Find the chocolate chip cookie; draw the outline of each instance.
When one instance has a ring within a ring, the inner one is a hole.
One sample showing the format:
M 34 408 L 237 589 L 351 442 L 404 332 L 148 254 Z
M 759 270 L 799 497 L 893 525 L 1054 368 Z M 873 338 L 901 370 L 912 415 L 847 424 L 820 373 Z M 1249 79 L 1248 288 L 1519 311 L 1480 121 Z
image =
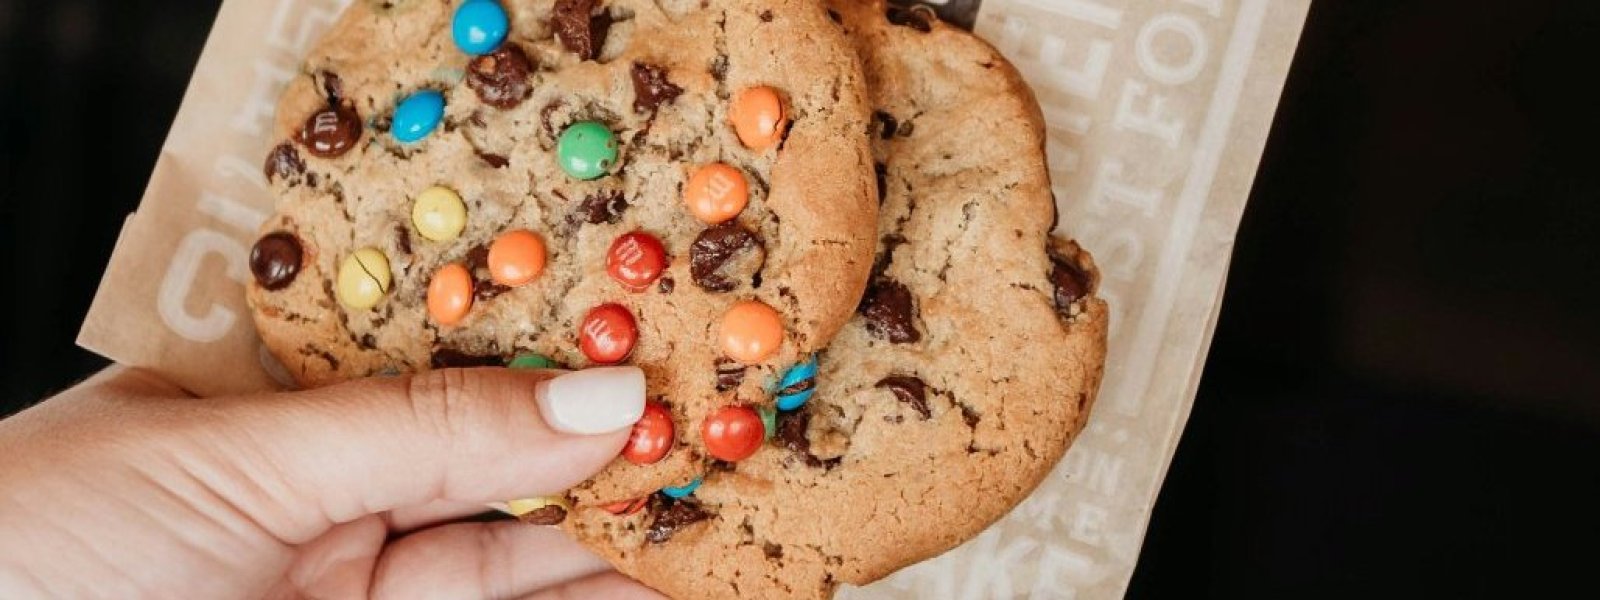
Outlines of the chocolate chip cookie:
M 1054 466 L 1084 424 L 1103 373 L 1108 307 L 1096 294 L 1098 275 L 1091 257 L 1074 243 L 1050 237 L 1055 215 L 1044 155 L 1045 132 L 1039 106 L 1017 72 L 988 44 L 923 12 L 889 8 L 880 2 L 831 1 L 831 13 L 863 57 L 875 113 L 871 133 L 881 201 L 876 262 L 857 314 L 810 369 L 805 363 L 775 383 L 761 410 L 774 410 L 763 446 L 743 461 L 711 463 L 693 490 L 675 489 L 614 510 L 578 509 L 563 525 L 620 569 L 657 589 L 678 598 L 827 598 L 840 583 L 866 584 L 970 539 L 1021 501 Z
M 653 405 L 667 416 L 667 437 L 649 452 L 628 451 L 600 477 L 570 493 L 575 504 L 605 504 L 689 480 L 706 462 L 701 423 L 713 409 L 763 393 L 762 386 L 830 341 L 850 317 L 871 272 L 876 216 L 865 82 L 856 54 L 823 7 L 810 0 L 356 0 L 308 56 L 278 105 L 275 142 L 263 167 L 278 206 L 251 252 L 249 298 L 263 342 L 302 385 L 314 386 L 362 376 L 484 365 L 539 367 L 630 363 L 645 369 Z

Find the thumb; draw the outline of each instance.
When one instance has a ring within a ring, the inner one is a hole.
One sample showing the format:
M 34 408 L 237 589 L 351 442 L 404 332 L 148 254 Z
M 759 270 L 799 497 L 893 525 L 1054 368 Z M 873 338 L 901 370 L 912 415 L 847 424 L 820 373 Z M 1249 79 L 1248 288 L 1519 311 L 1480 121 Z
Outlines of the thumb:
M 645 379 L 638 367 L 610 367 L 574 372 L 485 369 L 433 371 L 412 376 L 358 381 L 310 391 L 229 400 L 216 407 L 220 445 L 222 484 L 211 486 L 280 539 L 293 543 L 309 540 L 333 525 L 379 512 L 437 501 L 482 503 L 558 493 L 590 477 L 616 457 L 626 441 L 629 427 L 643 415 Z

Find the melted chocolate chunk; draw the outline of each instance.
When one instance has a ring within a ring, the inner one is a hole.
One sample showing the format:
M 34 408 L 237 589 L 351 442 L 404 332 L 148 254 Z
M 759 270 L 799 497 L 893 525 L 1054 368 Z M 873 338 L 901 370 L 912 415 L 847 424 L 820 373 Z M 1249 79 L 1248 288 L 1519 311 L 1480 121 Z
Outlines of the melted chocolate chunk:
M 930 11 L 918 8 L 909 8 L 889 5 L 886 16 L 891 24 L 912 28 L 923 33 L 931 32 L 932 28 L 930 22 Z
M 486 104 L 502 109 L 514 108 L 531 95 L 532 87 L 530 76 L 534 66 L 523 50 L 514 43 L 506 43 L 491 53 L 476 57 L 467 65 L 466 84 L 477 93 L 478 97 Z
M 264 165 L 264 174 L 269 182 L 279 179 L 292 182 L 305 172 L 305 164 L 292 144 L 282 143 L 275 147 L 269 154 Z
M 662 277 L 658 282 L 659 293 L 668 294 L 672 293 L 675 288 L 675 282 L 673 278 L 669 277 Z
M 769 542 L 763 544 L 763 552 L 765 557 L 769 559 L 781 559 L 783 556 L 783 550 L 781 545 Z
M 633 107 L 636 113 L 654 112 L 660 105 L 673 102 L 682 92 L 682 88 L 670 82 L 667 78 L 665 69 L 655 65 L 635 62 L 631 70 L 631 77 L 635 93 Z
M 915 325 L 916 311 L 910 291 L 901 283 L 886 277 L 879 277 L 868 289 L 858 312 L 865 318 L 865 325 L 869 333 L 896 344 L 914 343 L 922 339 Z
M 482 367 L 489 366 L 504 366 L 504 360 L 498 356 L 487 356 L 470 354 L 452 349 L 443 348 L 434 350 L 431 359 L 431 364 L 433 369 Z
M 873 112 L 873 117 L 878 126 L 878 133 L 880 138 L 884 140 L 891 139 L 895 134 L 898 127 L 898 121 L 890 114 L 881 110 Z
M 777 431 L 772 440 L 779 445 L 802 457 L 807 466 L 815 468 L 832 469 L 842 462 L 842 456 L 826 460 L 819 459 L 810 452 L 810 442 L 806 435 L 810 419 L 809 409 L 803 408 L 795 411 L 780 411 L 777 416 Z
M 697 285 L 710 292 L 728 292 L 736 288 L 741 277 L 757 275 L 765 259 L 765 251 L 760 241 L 749 231 L 732 222 L 728 222 L 708 228 L 698 235 L 690 249 L 691 276 Z
M 564 521 L 567 516 L 568 511 L 561 506 L 551 504 L 519 516 L 518 518 L 525 523 L 532 525 L 543 526 L 550 526 L 557 525 Z
M 1070 316 L 1072 305 L 1089 294 L 1089 286 L 1087 274 L 1072 261 L 1051 251 L 1050 256 L 1052 267 L 1050 279 L 1054 287 L 1054 300 L 1058 314 L 1064 317 Z
M 334 158 L 342 155 L 354 147 L 361 137 L 363 128 L 360 117 L 352 107 L 342 103 L 321 109 L 308 117 L 298 134 L 297 141 L 315 156 L 323 158 Z
M 908 404 L 921 415 L 923 420 L 931 419 L 931 411 L 926 398 L 927 393 L 925 382 L 914 376 L 895 375 L 884 378 L 876 384 L 877 388 L 887 389 L 893 393 L 899 401 Z
M 651 543 L 662 543 L 668 541 L 679 530 L 694 523 L 708 519 L 711 515 L 697 504 L 683 500 L 671 503 L 656 511 L 653 519 L 646 531 L 646 539 Z
M 569 221 L 586 223 L 596 225 L 603 223 L 614 224 L 620 221 L 623 214 L 629 206 L 620 190 L 606 190 L 587 196 L 578 207 L 576 213 L 569 217 Z
M 293 282 L 302 266 L 303 254 L 300 242 L 294 234 L 280 231 L 268 234 L 257 241 L 252 248 L 250 256 L 250 268 L 257 283 L 263 288 L 270 291 L 283 289 Z
M 496 169 L 503 168 L 509 165 L 509 160 L 507 157 L 491 153 L 487 153 L 482 151 L 475 151 L 476 156 L 491 167 Z
M 553 9 L 551 24 L 557 37 L 564 47 L 578 55 L 580 59 L 591 60 L 597 57 L 603 45 L 612 20 L 610 14 L 594 0 L 557 0 Z
M 490 300 L 513 289 L 494 281 L 488 269 L 488 246 L 480 243 L 469 249 L 464 261 L 464 265 L 473 278 L 473 291 L 475 299 L 479 301 L 485 301 Z
M 720 392 L 725 392 L 738 387 L 743 381 L 747 370 L 744 365 L 728 358 L 718 358 L 715 363 L 716 377 L 716 389 Z

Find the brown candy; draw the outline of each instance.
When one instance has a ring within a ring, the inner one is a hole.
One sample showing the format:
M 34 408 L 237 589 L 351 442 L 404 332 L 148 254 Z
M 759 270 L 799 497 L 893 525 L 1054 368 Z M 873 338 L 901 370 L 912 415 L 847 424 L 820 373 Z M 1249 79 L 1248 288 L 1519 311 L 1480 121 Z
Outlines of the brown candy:
M 727 292 L 736 288 L 739 281 L 747 277 L 754 277 L 764 263 L 765 255 L 764 247 L 754 234 L 731 221 L 707 229 L 697 236 L 690 249 L 690 267 L 692 279 L 703 289 L 713 292 Z
M 655 111 L 660 105 L 672 102 L 682 93 L 683 89 L 667 80 L 665 68 L 654 65 L 635 62 L 631 70 L 631 77 L 635 91 L 634 110 L 638 113 L 647 113 Z
M 297 237 L 293 234 L 281 231 L 268 234 L 257 241 L 252 248 L 250 256 L 250 268 L 257 283 L 263 288 L 270 291 L 276 291 L 284 288 L 294 281 L 302 265 L 303 255 L 302 247 Z
M 662 543 L 668 541 L 679 530 L 691 524 L 708 519 L 711 515 L 695 503 L 684 500 L 677 500 L 656 511 L 653 519 L 646 532 L 646 539 L 651 543 Z
M 484 103 L 502 109 L 511 109 L 522 103 L 532 92 L 530 76 L 534 66 L 524 51 L 517 44 L 507 43 L 491 53 L 476 57 L 469 63 L 466 75 L 466 83 Z
M 890 278 L 881 277 L 869 287 L 860 308 L 860 314 L 865 318 L 865 327 L 871 334 L 897 344 L 914 343 L 922 339 L 915 325 L 916 311 L 910 291 L 902 284 Z
M 360 117 L 354 109 L 345 104 L 341 103 L 318 110 L 307 118 L 297 137 L 297 141 L 313 155 L 322 158 L 335 158 L 344 154 L 354 147 L 361 137 L 363 128 Z
M 585 60 L 595 59 L 599 54 L 612 21 L 610 14 L 594 0 L 557 0 L 553 9 L 551 25 L 563 46 Z
M 1050 256 L 1052 264 L 1050 279 L 1054 287 L 1054 299 L 1057 312 L 1064 317 L 1070 316 L 1071 306 L 1088 294 L 1089 288 L 1087 274 L 1071 261 L 1052 252 Z
M 923 420 L 931 419 L 931 410 L 927 402 L 926 384 L 921 379 L 914 376 L 896 375 L 887 377 L 878 382 L 875 387 L 889 390 L 902 402 L 908 404 L 919 413 Z
M 269 182 L 279 179 L 290 182 L 294 181 L 305 172 L 305 164 L 292 144 L 282 143 L 275 147 L 269 154 L 264 165 L 264 174 Z

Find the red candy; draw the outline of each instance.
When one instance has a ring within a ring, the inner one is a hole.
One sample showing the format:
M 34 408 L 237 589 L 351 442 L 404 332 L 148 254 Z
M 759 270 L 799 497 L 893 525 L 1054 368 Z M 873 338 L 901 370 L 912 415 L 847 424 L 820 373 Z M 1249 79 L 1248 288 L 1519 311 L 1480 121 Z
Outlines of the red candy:
M 638 333 L 634 318 L 625 307 L 617 304 L 604 304 L 589 311 L 583 320 L 579 330 L 580 346 L 583 353 L 593 362 L 603 364 L 614 364 L 622 361 L 630 354 L 637 340 Z
M 615 515 L 622 516 L 626 516 L 634 514 L 643 509 L 648 504 L 648 497 L 641 497 L 628 501 L 624 501 L 611 504 L 604 506 L 603 509 Z
M 642 417 L 634 426 L 627 444 L 622 451 L 622 456 L 631 463 L 642 466 L 655 463 L 665 457 L 673 445 L 674 437 L 674 428 L 670 413 L 664 405 L 656 402 L 647 402 Z
M 619 237 L 614 241 L 607 255 L 607 270 L 611 277 L 617 281 L 625 288 L 633 292 L 643 292 L 662 275 L 667 263 L 665 249 L 660 241 L 649 234 L 639 231 L 635 231 Z
M 764 425 L 758 413 L 750 407 L 742 406 L 725 406 L 706 418 L 702 427 L 702 437 L 708 453 L 719 460 L 734 462 L 750 457 L 760 448 L 764 440 Z

